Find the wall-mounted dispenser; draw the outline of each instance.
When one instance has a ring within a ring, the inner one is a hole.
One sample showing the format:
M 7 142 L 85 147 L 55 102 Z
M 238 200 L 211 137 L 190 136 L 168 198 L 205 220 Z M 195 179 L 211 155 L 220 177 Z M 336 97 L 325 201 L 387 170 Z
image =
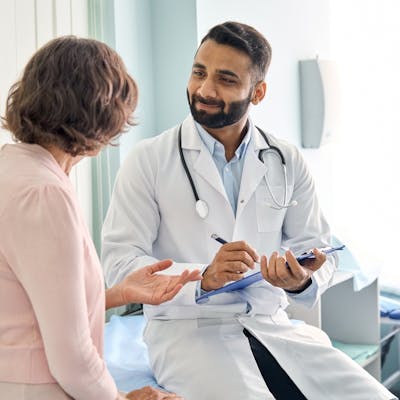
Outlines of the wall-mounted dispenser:
M 317 58 L 315 59 L 303 60 L 299 61 L 300 85 L 301 119 L 301 124 L 302 146 L 306 148 L 319 148 L 321 144 L 327 143 L 335 134 L 338 128 L 339 116 L 340 96 L 338 73 L 336 64 L 330 60 L 321 60 Z

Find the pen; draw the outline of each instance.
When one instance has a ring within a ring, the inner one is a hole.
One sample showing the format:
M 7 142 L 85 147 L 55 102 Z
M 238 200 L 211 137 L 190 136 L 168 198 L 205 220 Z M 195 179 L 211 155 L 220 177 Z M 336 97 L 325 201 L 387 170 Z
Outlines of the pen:
M 296 258 L 298 262 L 302 265 L 301 262 L 307 259 L 311 259 L 316 257 L 315 256 L 312 252 L 308 252 L 297 257 Z M 338 250 L 343 250 L 345 247 L 345 245 L 340 245 L 342 246 L 327 248 L 329 249 L 322 249 L 320 250 L 326 254 L 329 254 L 334 252 Z M 216 234 L 214 232 L 211 236 L 213 239 L 222 244 L 224 244 L 228 243 L 228 242 Z M 286 265 L 289 269 L 289 266 L 287 262 L 286 261 Z
M 213 233 L 211 236 L 211 238 L 215 239 L 215 240 L 221 244 L 225 244 L 228 243 L 228 242 L 217 235 L 218 234 Z

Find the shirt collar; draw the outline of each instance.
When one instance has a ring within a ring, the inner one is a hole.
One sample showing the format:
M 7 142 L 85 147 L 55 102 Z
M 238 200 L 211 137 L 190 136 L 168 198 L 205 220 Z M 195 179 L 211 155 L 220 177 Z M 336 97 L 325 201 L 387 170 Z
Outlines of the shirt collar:
M 217 144 L 223 146 L 219 141 L 214 138 L 198 123 L 194 121 L 197 131 L 201 139 L 209 151 L 212 156 L 214 156 L 216 149 Z M 246 151 L 251 138 L 251 134 L 252 126 L 250 122 L 248 124 L 248 130 L 240 145 L 238 147 L 235 152 L 236 157 L 240 160 L 244 155 Z

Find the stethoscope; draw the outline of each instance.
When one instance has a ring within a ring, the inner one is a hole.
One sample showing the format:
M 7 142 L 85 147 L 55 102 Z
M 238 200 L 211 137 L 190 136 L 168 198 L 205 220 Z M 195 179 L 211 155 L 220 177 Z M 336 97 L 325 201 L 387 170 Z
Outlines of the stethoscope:
M 287 200 L 287 195 L 288 187 L 287 180 L 286 161 L 280 149 L 276 146 L 272 145 L 264 132 L 257 126 L 258 130 L 263 137 L 268 146 L 268 149 L 260 149 L 258 156 L 259 160 L 264 163 L 263 153 L 269 153 L 278 155 L 281 161 L 284 179 L 284 191 L 283 202 L 278 201 L 272 191 L 266 175 L 264 177 L 267 189 L 271 197 L 273 204 L 267 202 L 267 206 L 277 210 L 285 209 L 297 205 L 296 199 L 288 203 Z M 193 194 L 195 198 L 195 209 L 200 218 L 204 219 L 208 217 L 209 209 L 208 204 L 203 200 L 200 199 L 187 165 L 183 152 L 182 145 L 182 126 L 180 126 L 178 133 L 178 142 L 179 152 L 182 164 L 192 189 Z

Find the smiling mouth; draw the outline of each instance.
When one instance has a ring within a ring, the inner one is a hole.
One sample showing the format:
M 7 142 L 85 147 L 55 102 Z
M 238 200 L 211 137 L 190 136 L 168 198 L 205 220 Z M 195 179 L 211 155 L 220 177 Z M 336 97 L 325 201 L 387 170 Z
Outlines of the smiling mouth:
M 221 106 L 218 104 L 209 104 L 198 101 L 196 103 L 196 108 L 200 110 L 202 110 L 209 111 L 207 110 L 214 111 L 218 110 L 217 111 L 221 110 Z

